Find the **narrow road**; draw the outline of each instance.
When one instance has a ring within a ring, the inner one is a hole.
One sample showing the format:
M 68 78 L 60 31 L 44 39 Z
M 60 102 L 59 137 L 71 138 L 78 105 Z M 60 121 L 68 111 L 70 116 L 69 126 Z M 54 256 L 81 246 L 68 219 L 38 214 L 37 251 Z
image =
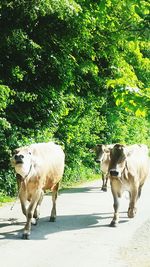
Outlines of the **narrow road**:
M 145 182 L 141 197 L 138 203 L 138 211 L 135 219 L 128 219 L 126 212 L 128 207 L 128 195 L 124 193 L 120 206 L 120 222 L 117 228 L 108 227 L 113 214 L 113 202 L 110 187 L 107 193 L 100 190 L 100 180 L 85 184 L 79 187 L 59 192 L 57 204 L 57 221 L 53 223 L 48 221 L 51 208 L 51 196 L 45 195 L 41 208 L 41 217 L 37 226 L 32 226 L 31 236 L 30 240 L 21 240 L 21 230 L 24 226 L 25 218 L 21 212 L 20 204 L 18 201 L 12 210 L 10 209 L 11 205 L 7 205 L 0 208 L 0 266 L 4 267 L 92 267 L 142 267 L 150 267 L 150 179 Z

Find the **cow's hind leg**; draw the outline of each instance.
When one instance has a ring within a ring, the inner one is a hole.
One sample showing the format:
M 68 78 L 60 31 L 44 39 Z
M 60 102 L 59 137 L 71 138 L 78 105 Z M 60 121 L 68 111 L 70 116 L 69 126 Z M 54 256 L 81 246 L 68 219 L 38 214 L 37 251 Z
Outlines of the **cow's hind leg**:
M 53 204 L 51 212 L 50 221 L 51 222 L 55 222 L 56 220 L 56 202 L 58 194 L 59 183 L 58 183 L 53 187 L 52 192 L 52 202 Z

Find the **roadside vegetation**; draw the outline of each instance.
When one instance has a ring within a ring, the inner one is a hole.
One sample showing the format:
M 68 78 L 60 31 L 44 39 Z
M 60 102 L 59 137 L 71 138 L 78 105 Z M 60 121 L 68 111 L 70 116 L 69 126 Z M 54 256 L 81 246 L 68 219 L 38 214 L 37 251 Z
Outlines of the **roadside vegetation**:
M 90 150 L 96 143 L 144 143 L 150 146 L 150 79 L 150 65 L 149 18 L 149 3 L 144 0 L 103 0 L 99 1 L 83 0 L 40 0 L 34 1 L 6 0 L 0 2 L 0 130 L 0 196 L 2 200 L 4 195 L 14 196 L 16 192 L 16 180 L 10 165 L 10 159 L 13 148 L 36 142 L 45 142 L 53 140 L 62 145 L 66 155 L 66 165 L 63 186 L 67 186 L 85 179 L 90 179 L 99 173 L 99 169 L 94 161 L 94 157 Z
M 0 193 L 0 206 L 4 205 L 2 204 L 7 202 L 11 202 L 15 199 L 9 196 L 4 193 Z

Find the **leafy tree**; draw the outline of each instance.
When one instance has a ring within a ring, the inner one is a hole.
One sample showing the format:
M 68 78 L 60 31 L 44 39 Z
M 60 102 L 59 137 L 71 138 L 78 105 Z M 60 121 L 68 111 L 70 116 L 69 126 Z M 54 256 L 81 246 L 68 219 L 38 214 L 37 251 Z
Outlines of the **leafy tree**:
M 149 143 L 149 105 L 150 101 L 149 78 L 149 34 L 148 30 L 149 22 L 149 3 L 144 0 L 125 0 L 121 1 L 113 0 L 90 1 L 80 0 L 75 1 L 71 0 L 22 0 L 2 0 L 0 4 L 0 114 L 1 139 L 0 162 L 1 167 L 0 178 L 0 188 L 9 194 L 13 194 L 15 190 L 15 183 L 9 162 L 12 149 L 18 146 L 35 142 L 48 141 L 52 139 L 63 145 L 66 153 L 66 169 L 65 178 L 67 182 L 76 176 L 76 180 L 90 170 L 95 168 L 94 161 L 89 149 L 97 143 L 123 142 L 128 143 L 140 142 Z

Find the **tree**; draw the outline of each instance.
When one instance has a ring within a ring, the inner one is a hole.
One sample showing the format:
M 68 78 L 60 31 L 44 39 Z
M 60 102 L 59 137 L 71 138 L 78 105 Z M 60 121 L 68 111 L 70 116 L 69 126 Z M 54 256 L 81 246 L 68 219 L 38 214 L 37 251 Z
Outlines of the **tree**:
M 82 0 L 75 1 L 71 0 L 42 0 L 34 1 L 6 0 L 0 2 L 0 28 L 1 32 L 0 41 L 0 74 L 1 80 L 0 103 L 1 148 L 1 162 L 0 185 L 8 193 L 14 193 L 14 182 L 8 161 L 12 149 L 18 146 L 34 142 L 45 141 L 53 139 L 65 147 L 66 157 L 66 180 L 76 174 L 77 179 L 85 169 L 94 168 L 94 163 L 89 148 L 100 142 L 108 143 L 113 142 L 139 142 L 142 131 L 143 135 L 143 142 L 149 142 L 148 137 L 149 123 L 148 119 L 149 91 L 149 68 L 148 47 L 149 43 L 148 36 L 148 14 L 149 4 L 143 0 L 124 0 L 119 2 L 115 0 L 88 1 Z M 135 127 L 131 127 L 131 122 L 134 122 Z

